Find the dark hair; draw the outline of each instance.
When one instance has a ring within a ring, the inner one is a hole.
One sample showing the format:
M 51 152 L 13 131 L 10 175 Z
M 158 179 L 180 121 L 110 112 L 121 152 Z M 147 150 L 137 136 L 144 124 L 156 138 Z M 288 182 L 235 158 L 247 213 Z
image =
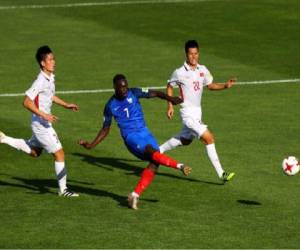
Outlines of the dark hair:
M 41 63 L 44 59 L 45 61 L 46 56 L 51 53 L 52 53 L 51 49 L 46 45 L 45 46 L 41 46 L 40 49 L 39 47 L 36 53 L 36 57 L 35 55 L 37 61 L 40 66 L 41 69 L 42 67 Z
M 126 77 L 122 74 L 116 74 L 113 79 L 113 84 L 116 85 L 119 81 L 123 81 L 127 83 L 127 81 Z
M 199 49 L 199 46 L 196 40 L 188 40 L 185 44 L 185 52 L 188 53 L 188 50 L 191 48 L 195 48 Z

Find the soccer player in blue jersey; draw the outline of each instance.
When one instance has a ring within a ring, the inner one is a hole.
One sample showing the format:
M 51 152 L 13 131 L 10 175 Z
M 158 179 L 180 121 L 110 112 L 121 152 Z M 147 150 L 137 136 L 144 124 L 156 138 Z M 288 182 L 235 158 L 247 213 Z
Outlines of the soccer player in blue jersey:
M 157 97 L 168 101 L 175 105 L 181 103 L 182 99 L 178 97 L 172 97 L 160 91 L 150 90 L 146 92 L 139 88 L 128 88 L 128 83 L 125 76 L 121 74 L 116 74 L 113 79 L 113 82 L 115 93 L 106 104 L 104 110 L 104 119 L 103 126 L 98 133 L 95 139 L 90 143 L 84 140 L 80 140 L 78 143 L 87 149 L 92 149 L 102 141 L 109 133 L 113 116 L 116 121 L 120 130 L 124 142 L 130 152 L 137 157 L 145 161 L 149 161 L 148 165 L 144 170 L 138 183 L 133 192 L 128 195 L 129 206 L 133 209 L 137 209 L 137 205 L 140 195 L 152 181 L 154 177 L 159 165 L 163 165 L 169 167 L 181 170 L 185 176 L 191 172 L 191 168 L 165 155 L 160 153 L 157 141 L 146 126 L 141 105 L 138 98 L 152 98 Z

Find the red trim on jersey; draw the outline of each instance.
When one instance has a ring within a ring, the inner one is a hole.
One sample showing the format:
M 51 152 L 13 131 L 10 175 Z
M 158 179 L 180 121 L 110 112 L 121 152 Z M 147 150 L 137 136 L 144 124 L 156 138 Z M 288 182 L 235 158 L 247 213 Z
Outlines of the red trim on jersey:
M 37 95 L 34 100 L 34 103 L 37 108 L 39 108 L 39 95 Z
M 179 85 L 179 87 L 180 95 L 183 101 L 184 101 L 184 97 L 181 85 Z
M 200 72 L 200 77 L 204 77 L 204 73 L 202 72 Z

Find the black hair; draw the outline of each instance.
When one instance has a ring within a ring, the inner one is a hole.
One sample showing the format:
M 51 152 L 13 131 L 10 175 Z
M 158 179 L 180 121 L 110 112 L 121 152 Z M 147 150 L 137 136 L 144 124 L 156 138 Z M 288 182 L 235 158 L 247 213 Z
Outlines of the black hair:
M 35 56 L 38 63 L 40 67 L 41 69 L 42 67 L 41 62 L 45 59 L 48 54 L 52 53 L 52 50 L 48 47 L 50 46 L 45 45 L 43 46 L 42 46 L 37 49 L 36 56 Z
M 119 81 L 123 81 L 127 83 L 127 81 L 126 77 L 122 74 L 116 74 L 113 79 L 113 81 L 114 87 Z
M 199 46 L 196 40 L 188 40 L 185 44 L 185 52 L 188 53 L 188 50 L 191 48 L 195 48 L 199 49 Z

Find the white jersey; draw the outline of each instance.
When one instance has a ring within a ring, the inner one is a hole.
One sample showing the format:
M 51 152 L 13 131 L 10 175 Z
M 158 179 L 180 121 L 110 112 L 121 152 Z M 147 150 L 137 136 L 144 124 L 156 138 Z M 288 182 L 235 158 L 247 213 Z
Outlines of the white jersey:
M 55 88 L 54 73 L 49 76 L 42 71 L 41 71 L 38 76 L 36 80 L 34 81 L 32 85 L 25 93 L 25 95 L 29 97 L 35 104 L 38 109 L 48 114 L 52 113 L 51 112 L 51 108 L 53 100 L 52 99 L 55 94 Z M 51 126 L 52 125 L 48 122 L 44 120 L 35 114 L 32 114 L 32 122 L 37 122 L 47 126 Z
M 168 81 L 168 84 L 173 87 L 177 85 L 179 87 L 180 91 L 181 98 L 183 99 L 183 103 L 180 104 L 181 108 L 180 112 L 182 117 L 183 118 L 187 116 L 192 116 L 196 117 L 201 120 L 201 114 L 202 116 L 201 107 L 201 99 L 203 91 L 204 86 L 210 85 L 213 81 L 213 78 L 208 69 L 203 65 L 198 64 L 195 70 L 191 69 L 191 67 L 185 62 L 182 67 L 175 70 Z

